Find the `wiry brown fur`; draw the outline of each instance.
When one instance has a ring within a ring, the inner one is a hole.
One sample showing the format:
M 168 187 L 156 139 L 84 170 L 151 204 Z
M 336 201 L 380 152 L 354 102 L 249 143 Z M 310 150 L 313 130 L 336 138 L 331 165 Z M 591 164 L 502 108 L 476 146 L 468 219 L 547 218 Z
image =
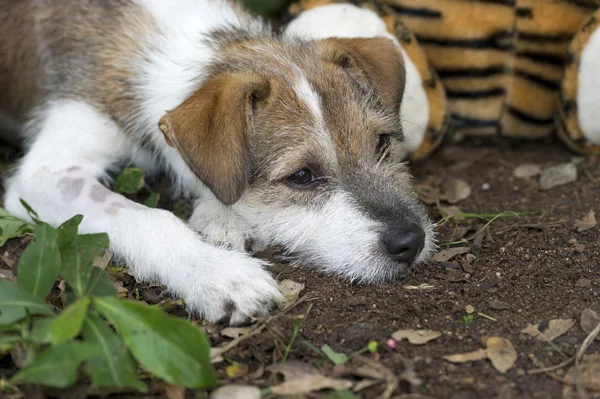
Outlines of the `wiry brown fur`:
M 62 1 L 58 0 L 0 0 L 0 88 L 2 92 L 0 99 L 1 109 L 24 118 L 27 113 L 47 99 L 55 98 L 84 100 L 110 115 L 126 128 L 138 104 L 133 90 L 134 66 L 130 61 L 140 54 L 142 44 L 155 27 L 152 18 L 133 2 L 125 0 L 114 0 L 103 2 L 87 0 Z

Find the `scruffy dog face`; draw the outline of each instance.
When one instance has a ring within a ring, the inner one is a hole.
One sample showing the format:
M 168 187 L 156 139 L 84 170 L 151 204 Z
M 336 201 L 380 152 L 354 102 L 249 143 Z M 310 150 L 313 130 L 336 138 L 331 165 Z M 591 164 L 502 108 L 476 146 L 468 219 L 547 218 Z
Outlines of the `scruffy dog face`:
M 434 247 L 432 227 L 412 189 L 411 177 L 405 165 L 393 158 L 393 147 L 402 145 L 399 107 L 404 86 L 404 71 L 401 55 L 390 40 L 383 38 L 367 39 L 341 39 L 270 41 L 249 39 L 224 45 L 221 58 L 214 64 L 207 82 L 180 106 L 161 119 L 160 126 L 170 144 L 177 148 L 191 168 L 223 203 L 230 205 L 252 226 L 254 238 L 260 242 L 281 246 L 292 256 L 303 262 L 309 262 L 325 271 L 339 274 L 354 280 L 369 282 L 386 280 L 402 274 L 428 257 Z

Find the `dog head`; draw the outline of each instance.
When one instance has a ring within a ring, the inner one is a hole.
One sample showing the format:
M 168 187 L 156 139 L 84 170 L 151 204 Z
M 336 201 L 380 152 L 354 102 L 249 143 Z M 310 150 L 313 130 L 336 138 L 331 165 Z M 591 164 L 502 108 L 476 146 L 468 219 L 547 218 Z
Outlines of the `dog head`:
M 362 281 L 382 281 L 402 274 L 428 257 L 434 245 L 432 227 L 412 188 L 411 176 L 405 165 L 393 156 L 395 147 L 401 147 L 403 139 L 399 111 L 404 85 L 403 57 L 391 40 L 383 37 L 369 38 L 333 38 L 314 40 L 245 39 L 224 45 L 201 87 L 179 106 L 166 114 L 158 124 L 170 145 L 176 147 L 191 169 L 222 203 L 234 206 L 253 228 L 254 239 L 280 246 L 303 263 L 310 263 L 324 270 Z

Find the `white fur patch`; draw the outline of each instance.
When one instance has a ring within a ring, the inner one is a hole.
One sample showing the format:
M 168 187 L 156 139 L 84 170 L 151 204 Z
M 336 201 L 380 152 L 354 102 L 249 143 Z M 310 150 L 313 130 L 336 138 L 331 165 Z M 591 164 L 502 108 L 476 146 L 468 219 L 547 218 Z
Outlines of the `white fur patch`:
M 423 87 L 422 79 L 415 65 L 402 47 L 401 49 L 405 64 L 406 75 L 405 88 L 400 108 L 400 115 L 404 136 L 405 149 L 409 152 L 416 151 L 422 143 L 426 132 L 429 120 L 429 105 L 426 93 Z
M 410 152 L 417 150 L 422 143 L 429 119 L 429 106 L 426 94 L 422 84 L 422 79 L 414 63 L 410 59 L 396 38 L 388 32 L 385 22 L 373 11 L 348 4 L 330 4 L 304 11 L 285 28 L 286 35 L 310 39 L 316 39 L 332 37 L 360 37 L 364 38 L 377 37 L 387 37 L 399 48 L 405 61 L 406 77 L 406 84 L 402 103 L 399 111 L 405 138 L 405 148 L 403 156 Z
M 590 143 L 596 144 L 600 144 L 600 74 L 597 72 L 600 71 L 600 29 L 596 28 L 582 52 L 579 69 L 578 82 L 578 97 L 577 101 L 579 122 L 583 133 Z

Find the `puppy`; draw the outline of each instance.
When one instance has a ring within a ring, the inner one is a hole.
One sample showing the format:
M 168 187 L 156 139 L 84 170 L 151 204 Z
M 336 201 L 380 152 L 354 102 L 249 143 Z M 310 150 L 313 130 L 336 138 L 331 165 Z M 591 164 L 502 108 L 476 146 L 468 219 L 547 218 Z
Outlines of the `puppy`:
M 27 201 L 46 222 L 57 225 L 76 214 L 83 214 L 82 233 L 108 232 L 112 252 L 126 263 L 138 279 L 159 281 L 210 322 L 226 319 L 236 325 L 253 316 L 265 314 L 282 296 L 262 261 L 243 251 L 249 240 L 255 249 L 277 244 L 301 263 L 360 282 L 380 282 L 399 276 L 428 258 L 434 246 L 432 227 L 412 189 L 408 168 L 393 156 L 404 144 L 399 112 L 405 81 L 402 55 L 396 43 L 388 37 L 310 39 L 272 33 L 264 23 L 224 0 L 112 0 L 0 0 L 0 110 L 21 128 L 27 151 L 7 184 L 5 208 L 23 219 L 29 218 L 19 199 Z M 197 200 L 188 225 L 166 210 L 147 208 L 107 189 L 110 174 L 127 165 L 137 165 L 149 174 L 167 172 L 178 192 Z

